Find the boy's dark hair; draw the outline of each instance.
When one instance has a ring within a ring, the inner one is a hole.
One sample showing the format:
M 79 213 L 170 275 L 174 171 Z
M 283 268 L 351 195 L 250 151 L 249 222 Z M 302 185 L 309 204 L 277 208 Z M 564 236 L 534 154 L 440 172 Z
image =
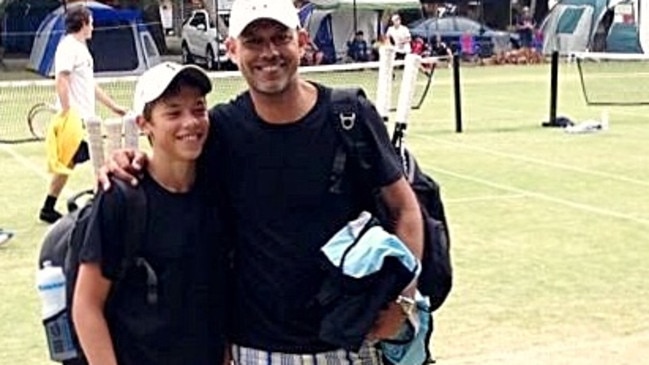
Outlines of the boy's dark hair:
M 364 34 L 365 33 L 361 30 L 360 30 L 356 32 L 356 36 L 363 36 Z
M 65 22 L 66 34 L 71 34 L 80 31 L 82 27 L 90 23 L 90 19 L 92 15 L 90 11 L 87 7 L 82 5 L 80 5 L 69 8 L 66 13 Z
M 187 74 L 181 73 L 172 80 L 172 81 L 162 94 L 158 98 L 151 102 L 145 104 L 142 115 L 145 120 L 150 121 L 152 116 L 152 112 L 155 105 L 161 101 L 165 99 L 176 95 L 180 93 L 181 87 L 186 86 L 194 87 L 198 89 L 201 88 L 197 85 L 197 81 L 191 76 Z

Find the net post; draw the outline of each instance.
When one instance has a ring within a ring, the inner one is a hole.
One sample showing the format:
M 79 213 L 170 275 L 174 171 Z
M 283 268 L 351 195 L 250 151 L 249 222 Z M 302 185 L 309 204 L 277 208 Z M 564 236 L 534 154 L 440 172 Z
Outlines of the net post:
M 556 50 L 552 52 L 551 59 L 551 75 L 550 96 L 550 100 L 549 123 L 552 125 L 556 125 L 558 91 L 558 78 L 559 56 L 559 52 Z
M 462 121 L 461 95 L 460 82 L 460 58 L 459 54 L 455 54 L 452 59 L 453 67 L 453 76 L 455 107 L 455 129 L 456 133 L 462 133 L 463 128 Z
M 559 50 L 554 50 L 551 55 L 550 84 L 550 101 L 549 120 L 542 123 L 542 127 L 565 127 L 569 120 L 563 116 L 560 121 L 558 120 L 557 115 L 558 93 L 558 80 L 559 58 Z

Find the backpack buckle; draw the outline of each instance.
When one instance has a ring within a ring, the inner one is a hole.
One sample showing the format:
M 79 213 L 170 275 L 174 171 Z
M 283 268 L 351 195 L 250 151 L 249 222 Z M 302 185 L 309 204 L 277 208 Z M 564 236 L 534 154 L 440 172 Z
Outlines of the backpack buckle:
M 339 117 L 341 125 L 344 130 L 351 130 L 354 126 L 356 117 L 356 113 L 352 112 L 351 113 L 347 113 L 341 112 L 340 114 L 339 112 Z

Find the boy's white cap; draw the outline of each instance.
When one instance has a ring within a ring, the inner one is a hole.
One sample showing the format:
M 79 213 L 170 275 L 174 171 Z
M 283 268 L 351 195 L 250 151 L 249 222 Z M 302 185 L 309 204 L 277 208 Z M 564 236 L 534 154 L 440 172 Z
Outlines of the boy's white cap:
M 291 29 L 297 29 L 300 24 L 298 12 L 292 0 L 235 0 L 232 5 L 230 14 L 229 37 L 238 38 L 242 31 L 250 24 L 259 19 L 269 19 L 274 20 L 282 24 Z
M 183 74 L 190 78 L 203 93 L 207 94 L 211 91 L 212 87 L 211 81 L 205 72 L 199 67 L 192 65 L 182 65 L 172 62 L 163 62 L 145 71 L 138 79 L 135 89 L 133 104 L 133 110 L 137 115 L 141 115 L 146 104 L 156 100 L 162 95 L 177 76 Z

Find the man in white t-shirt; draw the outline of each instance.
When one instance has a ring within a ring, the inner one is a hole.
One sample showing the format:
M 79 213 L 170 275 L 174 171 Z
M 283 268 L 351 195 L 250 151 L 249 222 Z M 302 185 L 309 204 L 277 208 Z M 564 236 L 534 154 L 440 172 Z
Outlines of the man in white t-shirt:
M 66 34 L 57 46 L 54 65 L 55 71 L 55 86 L 59 111 L 64 114 L 73 108 L 84 121 L 96 115 L 95 100 L 98 100 L 119 116 L 124 115 L 126 110 L 117 104 L 94 82 L 94 63 L 86 42 L 91 38 L 93 29 L 93 20 L 90 10 L 81 4 L 69 8 L 65 18 Z M 48 194 L 38 216 L 41 220 L 52 224 L 62 216 L 54 209 L 56 201 L 67 181 L 68 175 L 55 173 L 50 184 Z M 87 142 L 83 141 L 77 150 L 70 164 L 71 168 L 78 163 L 86 162 L 89 158 Z
M 405 55 L 411 52 L 411 35 L 409 29 L 401 24 L 401 19 L 398 14 L 394 14 L 391 19 L 392 24 L 387 30 L 386 34 L 390 41 L 394 45 L 395 51 L 395 56 L 397 59 L 401 59 L 405 58 Z

